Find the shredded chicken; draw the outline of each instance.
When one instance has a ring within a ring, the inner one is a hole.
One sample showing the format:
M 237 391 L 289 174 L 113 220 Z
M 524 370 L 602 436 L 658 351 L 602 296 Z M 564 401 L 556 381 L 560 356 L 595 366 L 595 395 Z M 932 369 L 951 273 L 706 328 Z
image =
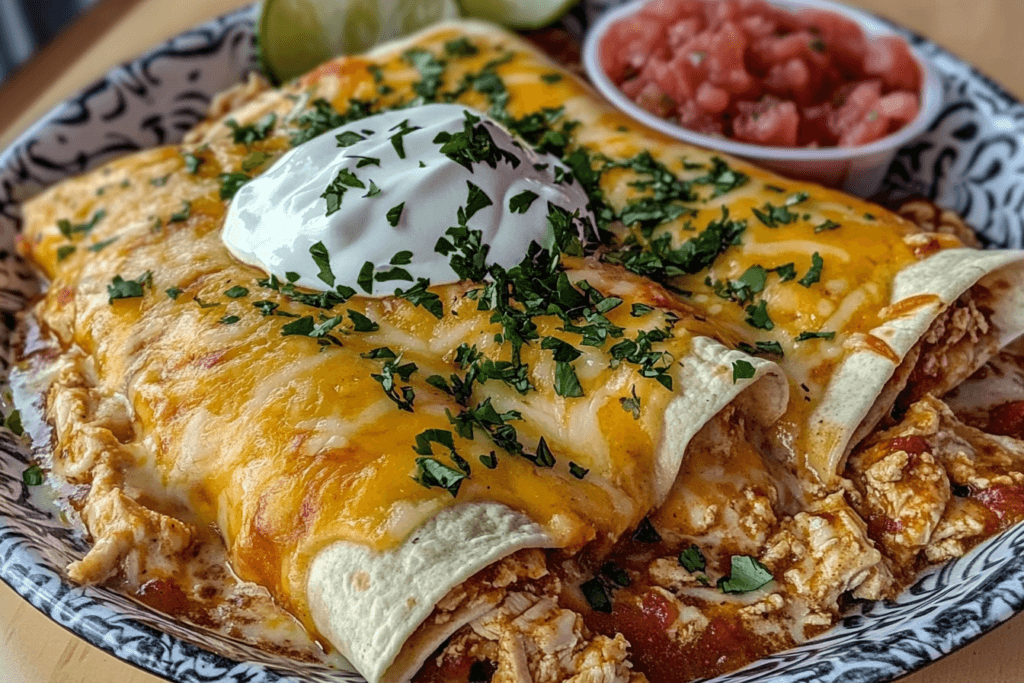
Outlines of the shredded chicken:
M 780 529 L 769 541 L 760 560 L 772 570 L 777 581 L 784 585 L 791 598 L 808 612 L 802 622 L 806 625 L 830 625 L 838 611 L 838 598 L 849 590 L 854 597 L 873 600 L 888 596 L 893 585 L 893 577 L 883 561 L 882 555 L 868 537 L 865 523 L 847 503 L 842 493 L 835 493 L 822 500 L 814 502 L 804 511 L 783 521 Z
M 503 560 L 452 591 L 437 607 L 431 620 L 437 622 L 475 602 L 500 596 L 491 608 L 460 629 L 449 641 L 437 659 L 439 667 L 446 658 L 465 658 L 494 663 L 493 683 L 640 683 L 646 680 L 643 676 L 633 673 L 627 660 L 628 644 L 621 635 L 614 638 L 592 634 L 585 625 L 581 615 L 558 604 L 559 580 L 547 572 L 543 552 L 527 549 Z
M 862 515 L 872 523 L 872 535 L 906 580 L 921 563 L 943 561 L 960 556 L 1002 523 L 1010 523 L 1024 513 L 1024 442 L 1008 437 L 988 434 L 959 421 L 947 405 L 931 396 L 927 396 L 910 406 L 901 424 L 872 437 L 868 443 L 850 458 L 846 473 L 857 488 L 851 498 Z
M 927 394 L 942 396 L 965 380 L 998 351 L 998 335 L 989 321 L 990 312 L 985 303 L 989 295 L 984 288 L 977 286 L 961 296 L 938 316 L 922 339 L 918 342 L 921 352 L 905 388 L 897 398 L 896 409 L 899 415 L 913 403 Z
M 974 230 L 964 222 L 956 212 L 941 207 L 927 200 L 917 199 L 906 202 L 898 208 L 897 213 L 915 224 L 925 233 L 939 233 L 955 235 L 966 246 L 980 249 L 981 245 Z

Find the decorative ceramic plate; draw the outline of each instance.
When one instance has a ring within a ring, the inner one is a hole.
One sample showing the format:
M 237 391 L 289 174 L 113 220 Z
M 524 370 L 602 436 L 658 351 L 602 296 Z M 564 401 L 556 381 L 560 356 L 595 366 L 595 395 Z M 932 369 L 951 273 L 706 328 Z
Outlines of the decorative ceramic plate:
M 0 155 L 0 373 L 7 374 L 15 312 L 22 310 L 35 285 L 25 267 L 12 253 L 20 224 L 18 203 L 46 186 L 130 151 L 175 142 L 202 117 L 213 95 L 236 82 L 255 66 L 253 30 L 256 11 L 249 7 L 189 31 L 122 67 L 52 111 Z M 254 683 L 277 681 L 361 681 L 360 676 L 273 656 L 221 636 L 190 628 L 107 589 L 74 587 L 66 578 L 62 567 L 85 554 L 86 542 L 63 522 L 57 512 L 21 481 L 32 454 L 23 441 L 0 429 L 0 577 L 41 612 L 94 645 L 134 665 L 174 681 L 226 681 Z M 850 611 L 835 628 L 802 646 L 773 655 L 716 681 L 736 683 L 769 677 L 776 682 L 886 681 L 918 669 L 971 641 L 1024 609 L 1024 525 L 1019 525 L 983 543 L 966 556 L 924 574 L 894 602 L 862 603 Z M 945 106 L 925 134 L 901 150 L 888 172 L 883 194 L 891 202 L 917 193 L 959 213 L 978 229 L 989 247 L 1020 247 L 1024 241 L 1024 106 L 975 69 L 924 38 L 896 27 L 932 62 L 945 80 Z M 618 0 L 587 0 L 563 21 L 578 37 L 595 17 Z

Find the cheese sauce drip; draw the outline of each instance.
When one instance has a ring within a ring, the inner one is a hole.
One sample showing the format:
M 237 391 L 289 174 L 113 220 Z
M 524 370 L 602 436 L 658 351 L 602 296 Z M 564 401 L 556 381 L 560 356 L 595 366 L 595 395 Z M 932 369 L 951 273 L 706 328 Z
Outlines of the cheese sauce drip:
M 508 269 L 521 261 L 532 241 L 549 247 L 553 238 L 546 219 L 549 203 L 586 216 L 587 196 L 555 157 L 528 149 L 494 120 L 458 105 L 434 104 L 377 114 L 342 126 L 290 150 L 267 171 L 241 188 L 232 201 L 222 235 L 224 243 L 236 258 L 303 287 L 322 290 L 340 285 L 366 292 L 370 276 L 380 281 L 426 278 L 433 284 L 447 284 L 461 280 L 449 265 L 449 257 L 434 249 L 447 230 L 472 218 L 472 229 L 482 231 L 482 242 L 490 247 L 487 260 Z M 334 274 L 326 276 L 319 264 L 326 257 Z M 389 289 L 380 286 L 376 294 L 390 294 Z M 363 269 L 368 261 L 375 267 L 372 273 Z M 323 254 L 319 262 L 310 255 Z

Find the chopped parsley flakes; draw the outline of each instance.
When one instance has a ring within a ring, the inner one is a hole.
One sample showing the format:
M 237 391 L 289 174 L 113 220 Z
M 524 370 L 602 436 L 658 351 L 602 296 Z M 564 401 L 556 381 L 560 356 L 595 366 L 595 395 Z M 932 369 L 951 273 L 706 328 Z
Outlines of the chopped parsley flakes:
M 806 275 L 798 281 L 801 286 L 808 287 L 820 281 L 821 274 L 824 261 L 818 252 L 814 252 L 812 255 L 812 264 Z
M 115 275 L 110 284 L 107 285 L 108 297 L 108 303 L 113 304 L 114 301 L 119 299 L 138 298 L 144 296 L 144 285 L 148 284 L 152 285 L 152 272 L 147 270 L 144 274 L 133 280 L 126 280 L 119 274 Z
M 719 589 L 726 593 L 745 593 L 757 590 L 768 584 L 774 578 L 768 569 L 755 558 L 743 555 L 732 555 L 731 560 L 731 571 L 729 577 L 722 577 L 718 582 Z
M 278 116 L 274 113 L 269 113 L 257 122 L 253 124 L 242 126 L 232 119 L 225 120 L 225 125 L 232 130 L 232 139 L 234 143 L 249 146 L 258 141 L 265 140 L 269 135 L 276 123 Z
M 740 359 L 733 362 L 732 367 L 732 380 L 734 385 L 739 380 L 746 379 L 750 379 L 754 377 L 756 373 L 754 366 L 748 361 Z

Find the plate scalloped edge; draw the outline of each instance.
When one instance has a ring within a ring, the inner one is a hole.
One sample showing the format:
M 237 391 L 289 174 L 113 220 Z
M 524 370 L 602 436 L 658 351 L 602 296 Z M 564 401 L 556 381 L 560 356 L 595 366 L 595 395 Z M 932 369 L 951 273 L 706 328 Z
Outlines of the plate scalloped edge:
M 0 373 L 6 374 L 15 313 L 23 309 L 33 289 L 31 274 L 11 252 L 19 226 L 18 203 L 45 186 L 130 151 L 175 141 L 202 117 L 213 94 L 234 83 L 254 66 L 253 31 L 256 10 L 249 7 L 199 26 L 107 74 L 103 79 L 50 112 L 0 156 Z M 267 683 L 279 681 L 361 681 L 360 677 L 280 658 L 221 636 L 190 628 L 107 589 L 76 587 L 67 582 L 62 567 L 85 552 L 84 543 L 47 508 L 34 502 L 20 475 L 32 458 L 28 448 L 5 431 L 0 436 L 0 578 L 52 620 L 100 648 L 140 668 L 172 680 Z M 1024 524 L 985 542 L 963 558 L 926 573 L 894 602 L 859 603 L 831 631 L 794 649 L 773 655 L 715 681 L 737 683 L 772 677 L 777 682 L 884 681 L 912 672 L 963 646 L 1024 609 Z M 991 247 L 1018 247 L 1024 242 L 1024 107 L 995 83 L 939 46 L 894 24 L 937 65 L 944 78 L 946 105 L 927 133 L 900 151 L 887 174 L 885 193 L 891 200 L 918 193 L 960 213 L 978 228 Z M 566 28 L 577 35 L 596 15 L 621 0 L 587 0 L 563 21 Z

